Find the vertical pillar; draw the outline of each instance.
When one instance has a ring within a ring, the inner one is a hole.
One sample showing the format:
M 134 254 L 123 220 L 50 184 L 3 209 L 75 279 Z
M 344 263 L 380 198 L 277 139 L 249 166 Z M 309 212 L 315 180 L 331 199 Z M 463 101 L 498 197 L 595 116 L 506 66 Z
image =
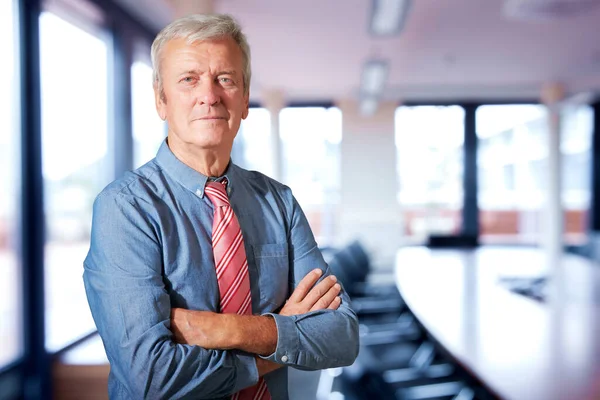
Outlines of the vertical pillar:
M 590 213 L 589 221 L 590 253 L 594 260 L 600 261 L 600 100 L 592 104 L 594 112 L 594 120 L 592 137 L 591 190 Z
M 544 230 L 543 247 L 549 262 L 553 264 L 560 259 L 563 252 L 563 209 L 561 199 L 561 160 L 560 145 L 561 129 L 560 102 L 564 97 L 564 89 L 562 85 L 557 83 L 551 83 L 543 86 L 541 97 L 544 104 L 546 105 L 548 113 L 547 127 L 548 131 L 548 159 L 546 179 L 546 198 L 544 214 L 545 225 Z
M 357 101 L 348 100 L 337 103 L 342 112 L 341 173 L 340 220 L 338 244 L 344 244 L 353 239 L 359 239 L 371 252 L 374 266 L 392 264 L 397 250 L 401 243 L 403 229 L 401 210 L 397 199 L 398 181 L 396 170 L 395 119 L 396 102 L 381 103 L 373 115 L 365 116 L 360 113 Z
M 19 8 L 20 66 L 20 103 L 22 142 L 21 146 L 22 190 L 21 197 L 22 207 L 21 212 L 22 224 L 21 239 L 22 247 L 21 251 L 23 288 L 23 340 L 25 357 L 23 365 L 24 377 L 23 398 L 35 400 L 51 396 L 52 389 L 50 357 L 45 349 L 45 296 L 44 273 L 45 226 L 42 158 L 40 74 L 39 22 L 41 5 L 39 0 L 21 0 L 17 3 Z
M 271 143 L 272 173 L 271 177 L 279 181 L 284 180 L 283 169 L 282 146 L 280 132 L 280 112 L 285 106 L 285 100 L 283 92 L 278 90 L 267 90 L 269 91 L 264 91 L 262 96 L 263 104 L 270 112 L 271 129 L 270 131 Z
M 464 196 L 462 217 L 463 215 L 462 230 L 462 235 L 469 238 L 478 238 L 479 232 L 479 211 L 477 201 L 478 190 L 477 181 L 477 148 L 478 140 L 476 130 L 476 115 L 477 105 L 464 105 L 465 114 L 464 129 L 464 165 L 463 186 Z
M 128 33 L 129 26 L 119 26 L 115 24 L 112 28 L 113 46 L 109 59 L 109 99 L 110 103 L 108 108 L 110 119 L 109 123 L 112 127 L 108 140 L 108 158 L 112 157 L 112 164 L 105 167 L 109 172 L 106 178 L 109 182 L 124 175 L 129 170 L 133 169 L 133 156 L 134 152 L 132 110 L 131 70 L 133 49 L 132 34 Z
M 543 247 L 545 255 L 547 275 L 550 279 L 549 296 L 549 303 L 553 314 L 561 312 L 561 304 L 564 300 L 565 292 L 564 267 L 561 261 L 563 250 L 563 210 L 561 198 L 561 154 L 560 150 L 561 126 L 561 106 L 560 102 L 564 97 L 564 87 L 556 82 L 543 86 L 541 98 L 547 109 L 548 153 L 547 173 L 545 177 L 546 181 L 546 198 L 543 221 L 545 222 L 544 229 Z

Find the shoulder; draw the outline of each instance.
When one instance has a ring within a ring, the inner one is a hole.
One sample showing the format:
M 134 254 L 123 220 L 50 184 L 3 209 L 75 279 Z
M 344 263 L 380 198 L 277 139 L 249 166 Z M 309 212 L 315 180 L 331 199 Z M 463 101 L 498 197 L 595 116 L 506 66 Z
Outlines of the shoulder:
M 236 174 L 245 182 L 255 188 L 262 189 L 267 192 L 272 192 L 281 196 L 292 196 L 291 189 L 286 185 L 260 172 L 256 171 L 246 170 L 234 164 L 233 166 Z
M 257 200 L 261 207 L 266 207 L 272 210 L 276 210 L 284 216 L 284 218 L 290 220 L 296 213 L 299 207 L 290 187 L 262 173 L 255 171 L 250 171 L 237 167 L 236 173 L 239 180 L 243 185 L 248 196 Z
M 115 202 L 120 204 L 131 203 L 151 203 L 155 201 L 161 189 L 161 185 L 163 181 L 160 176 L 162 173 L 160 166 L 153 160 L 135 170 L 126 172 L 122 177 L 112 182 L 103 189 L 96 198 L 95 207 L 104 204 L 114 204 Z

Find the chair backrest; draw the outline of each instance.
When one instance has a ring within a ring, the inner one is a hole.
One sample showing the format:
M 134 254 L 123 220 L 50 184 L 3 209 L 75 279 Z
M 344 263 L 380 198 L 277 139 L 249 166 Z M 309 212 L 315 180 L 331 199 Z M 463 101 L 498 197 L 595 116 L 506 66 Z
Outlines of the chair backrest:
M 338 255 L 339 252 L 334 254 L 332 258 L 327 262 L 332 272 L 342 284 L 346 290 L 350 291 L 355 282 L 353 278 L 349 275 L 347 270 L 344 266 L 345 263 L 342 261 Z
M 338 255 L 344 267 L 355 283 L 362 282 L 364 283 L 370 271 L 370 265 L 368 256 L 362 245 L 357 241 L 355 241 L 350 244 L 339 251 Z
M 387 382 L 386 382 L 381 374 L 376 372 L 367 370 L 359 366 L 355 365 L 344 368 L 340 378 L 341 391 L 348 399 L 359 400 L 396 400 L 396 396 L 394 388 Z
M 339 251 L 335 255 L 335 259 L 337 259 L 340 266 L 353 284 L 364 281 L 365 276 L 361 270 L 361 268 L 356 261 L 350 251 L 348 247 L 344 247 Z
M 329 261 L 329 265 L 335 275 L 341 280 L 343 285 L 349 290 L 357 283 L 361 283 L 365 282 L 370 269 L 369 257 L 360 242 L 355 241 L 336 252 L 332 255 Z
M 371 271 L 371 266 L 369 256 L 366 251 L 362 244 L 357 240 L 354 240 L 348 247 L 349 251 L 353 256 L 357 263 L 366 274 Z

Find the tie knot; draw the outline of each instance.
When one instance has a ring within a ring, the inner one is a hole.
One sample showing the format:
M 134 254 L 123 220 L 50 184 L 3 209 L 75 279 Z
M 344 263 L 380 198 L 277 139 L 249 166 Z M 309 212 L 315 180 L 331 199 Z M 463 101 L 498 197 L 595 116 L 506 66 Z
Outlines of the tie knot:
M 215 207 L 223 206 L 231 206 L 227 195 L 226 188 L 227 181 L 225 180 L 222 182 L 214 182 L 214 181 L 206 183 L 205 193 L 211 201 Z

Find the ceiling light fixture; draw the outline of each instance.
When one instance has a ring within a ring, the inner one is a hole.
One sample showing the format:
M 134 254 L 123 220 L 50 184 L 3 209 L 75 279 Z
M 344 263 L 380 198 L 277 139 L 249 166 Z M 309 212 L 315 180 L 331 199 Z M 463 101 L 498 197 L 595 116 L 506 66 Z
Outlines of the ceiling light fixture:
M 397 34 L 402 30 L 405 24 L 412 2 L 411 0 L 373 0 L 370 24 L 370 29 L 373 35 L 381 36 Z
M 369 60 L 364 66 L 361 77 L 361 83 L 360 87 L 361 95 L 377 96 L 381 95 L 388 77 L 389 69 L 389 65 L 387 61 L 381 60 Z
M 371 60 L 366 62 L 363 68 L 360 85 L 360 95 L 359 109 L 361 114 L 365 116 L 369 116 L 374 114 L 378 107 L 379 99 L 382 97 L 386 82 L 388 78 L 389 68 L 388 62 L 384 60 Z
M 527 21 L 542 20 L 563 20 L 567 18 L 588 13 L 599 5 L 598 0 L 505 0 L 504 5 L 504 14 L 508 17 L 514 19 L 519 19 Z

